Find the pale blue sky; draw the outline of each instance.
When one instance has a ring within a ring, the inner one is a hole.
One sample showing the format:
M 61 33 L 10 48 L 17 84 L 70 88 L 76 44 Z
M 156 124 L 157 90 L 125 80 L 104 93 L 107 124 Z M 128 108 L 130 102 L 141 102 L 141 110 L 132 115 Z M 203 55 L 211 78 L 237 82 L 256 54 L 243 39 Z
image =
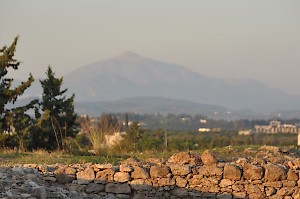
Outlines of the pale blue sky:
M 30 71 L 38 78 L 44 75 L 46 68 L 50 64 L 58 75 L 64 75 L 77 68 L 90 63 L 114 56 L 125 51 L 132 51 L 143 56 L 163 61 L 182 65 L 190 69 L 211 77 L 244 78 L 259 80 L 275 87 L 286 90 L 288 93 L 300 95 L 300 0 L 251 0 L 247 1 L 235 0 L 191 0 L 187 1 L 171 0 L 128 0 L 124 1 L 108 0 L 13 0 L 0 0 L 0 47 L 10 44 L 16 35 L 20 36 L 16 57 L 23 62 L 19 71 L 14 73 L 17 78 L 26 77 Z

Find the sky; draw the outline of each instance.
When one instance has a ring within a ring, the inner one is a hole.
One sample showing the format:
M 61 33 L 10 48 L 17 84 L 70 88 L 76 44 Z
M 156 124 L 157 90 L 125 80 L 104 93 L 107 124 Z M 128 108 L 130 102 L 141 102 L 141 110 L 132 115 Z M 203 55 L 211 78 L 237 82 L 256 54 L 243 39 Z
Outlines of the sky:
M 281 89 L 292 95 L 300 95 L 300 0 L 253 0 L 249 1 L 233 0 L 191 0 L 187 1 L 177 0 L 128 0 L 124 1 L 108 0 L 0 0 L 0 47 L 11 44 L 15 36 L 20 35 L 15 58 L 22 62 L 19 70 L 9 73 L 16 78 L 26 79 L 30 72 L 37 78 L 44 78 L 47 67 L 51 65 L 57 76 L 63 76 L 74 70 L 87 64 L 115 56 L 125 51 L 131 51 L 148 58 L 181 65 L 199 73 L 212 77 L 258 80 L 273 87 Z

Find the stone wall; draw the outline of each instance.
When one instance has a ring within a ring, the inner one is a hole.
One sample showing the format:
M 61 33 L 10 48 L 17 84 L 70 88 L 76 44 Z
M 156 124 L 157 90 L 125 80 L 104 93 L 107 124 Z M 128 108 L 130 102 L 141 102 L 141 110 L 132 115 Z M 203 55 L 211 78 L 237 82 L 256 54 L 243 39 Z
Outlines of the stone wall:
M 300 183 L 299 176 L 300 158 L 273 159 L 272 162 L 261 159 L 249 158 L 240 158 L 230 162 L 226 162 L 218 161 L 212 153 L 205 151 L 200 157 L 186 153 L 175 154 L 167 160 L 164 160 L 155 158 L 149 159 L 145 162 L 141 162 L 135 159 L 129 159 L 116 166 L 109 164 L 37 165 L 33 164 L 27 165 L 16 165 L 13 167 L 4 167 L 0 168 L 0 198 L 137 198 L 226 198 L 251 198 L 255 199 L 264 198 L 300 199 Z

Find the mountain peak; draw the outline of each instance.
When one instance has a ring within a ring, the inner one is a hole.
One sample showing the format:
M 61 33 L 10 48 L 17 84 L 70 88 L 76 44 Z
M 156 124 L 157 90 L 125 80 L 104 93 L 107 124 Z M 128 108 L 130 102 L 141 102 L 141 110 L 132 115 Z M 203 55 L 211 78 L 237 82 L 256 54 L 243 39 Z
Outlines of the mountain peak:
M 130 51 L 127 51 L 123 52 L 116 56 L 116 57 L 123 58 L 130 58 L 133 59 L 131 58 L 137 59 L 135 58 L 140 58 L 141 56 L 134 52 Z

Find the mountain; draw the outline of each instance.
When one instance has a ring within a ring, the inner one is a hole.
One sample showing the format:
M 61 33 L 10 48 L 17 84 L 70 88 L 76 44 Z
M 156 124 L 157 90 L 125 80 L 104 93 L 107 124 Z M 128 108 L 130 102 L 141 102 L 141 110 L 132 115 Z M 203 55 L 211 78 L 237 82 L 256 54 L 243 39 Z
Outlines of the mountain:
M 64 77 L 64 85 L 68 88 L 70 93 L 75 93 L 76 97 L 76 101 L 94 102 L 101 101 L 114 101 L 134 97 L 160 97 L 184 100 L 205 104 L 212 104 L 236 110 L 243 109 L 251 109 L 257 111 L 265 111 L 292 110 L 299 107 L 300 101 L 298 97 L 291 96 L 278 89 L 270 87 L 257 81 L 251 80 L 247 80 L 221 79 L 208 77 L 190 70 L 182 66 L 163 62 L 142 57 L 132 52 L 126 52 L 115 57 L 84 66 L 70 73 Z

